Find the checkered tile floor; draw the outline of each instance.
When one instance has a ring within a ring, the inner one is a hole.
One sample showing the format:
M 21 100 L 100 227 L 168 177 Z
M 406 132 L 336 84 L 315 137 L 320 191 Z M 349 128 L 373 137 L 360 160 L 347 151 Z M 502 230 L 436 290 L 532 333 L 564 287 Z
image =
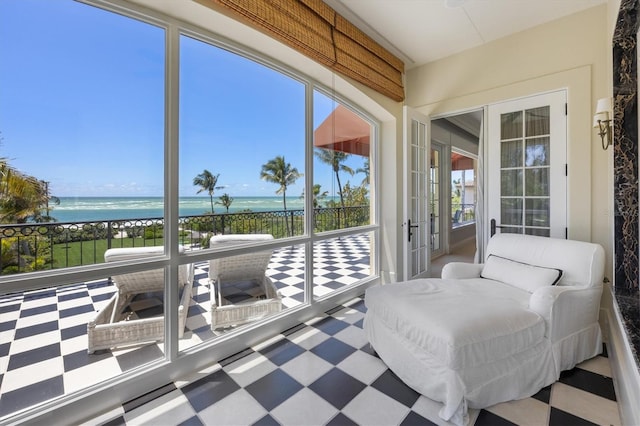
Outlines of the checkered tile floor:
M 423 425 L 443 423 L 436 417 L 439 406 L 406 386 L 391 372 L 369 347 L 362 328 L 365 309 L 363 299 L 359 298 L 343 306 L 336 307 L 323 316 L 293 328 L 258 346 L 246 350 L 181 380 L 169 384 L 113 410 L 99 418 L 89 419 L 88 424 L 120 425 L 124 424 L 227 425 Z M 563 374 L 560 380 L 532 397 L 471 412 L 471 425 L 505 425 L 514 424 L 559 425 L 620 424 L 609 364 L 606 354 L 596 357 Z
M 87 354 L 87 324 L 108 302 L 114 292 L 114 286 L 105 280 L 0 297 L 0 418 L 18 410 L 67 393 L 81 389 L 163 356 L 163 344 L 152 344 Z M 370 275 L 369 255 L 370 246 L 367 234 L 344 238 L 336 238 L 317 243 L 314 249 L 314 265 L 313 292 L 315 297 L 320 297 Z M 283 309 L 302 304 L 304 297 L 304 249 L 298 245 L 275 250 L 267 272 L 282 295 Z M 210 327 L 210 295 L 208 279 L 208 262 L 195 265 L 193 292 L 183 339 L 179 340 L 180 350 L 214 337 Z M 136 312 L 142 317 L 162 313 L 162 296 L 141 301 L 145 309 Z M 237 293 L 229 297 L 242 297 Z

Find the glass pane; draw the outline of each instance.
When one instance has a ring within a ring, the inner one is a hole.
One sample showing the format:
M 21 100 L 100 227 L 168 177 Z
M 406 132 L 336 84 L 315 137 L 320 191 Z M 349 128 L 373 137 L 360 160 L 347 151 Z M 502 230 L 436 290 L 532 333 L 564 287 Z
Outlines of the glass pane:
M 283 248 L 256 250 L 247 254 L 220 256 L 212 252 L 210 261 L 195 263 L 191 305 L 186 318 L 184 337 L 179 340 L 179 349 L 183 350 L 194 346 L 202 342 L 233 331 L 247 324 L 258 321 L 304 302 L 304 266 L 305 256 L 304 245 L 296 245 Z M 217 235 L 211 238 L 209 245 L 214 251 L 272 241 L 271 234 L 252 234 L 250 235 Z
M 413 197 L 417 197 L 420 192 L 420 182 L 419 173 L 415 171 L 411 173 L 412 185 L 411 190 L 411 194 L 409 194 Z
M 371 124 L 346 106 L 314 89 L 313 96 L 314 131 L 313 136 L 314 151 L 313 166 L 313 183 L 315 211 L 316 216 L 326 215 L 335 218 L 331 227 L 315 228 L 316 232 L 327 231 L 370 224 L 370 189 L 371 171 L 370 167 L 371 137 Z M 291 118 L 283 115 L 282 120 L 284 139 L 280 142 L 274 142 L 280 152 L 289 158 L 292 149 L 298 154 L 300 163 L 304 164 L 304 134 L 289 136 L 286 127 Z M 297 93 L 295 99 L 302 102 L 295 108 L 302 118 L 304 114 L 304 89 L 297 98 Z M 267 103 L 273 96 L 288 104 L 290 96 L 281 94 L 268 95 L 264 99 Z M 256 132 L 261 132 L 262 123 L 255 123 Z M 259 86 L 265 83 L 258 78 L 255 83 Z M 297 202 L 303 202 L 298 191 Z M 265 105 L 263 109 L 268 110 L 274 107 Z M 412 158 L 413 164 L 417 164 L 418 158 Z M 246 103 L 254 103 L 252 99 L 247 99 Z M 304 119 L 300 123 L 303 132 Z M 304 178 L 298 182 L 303 186 Z M 239 112 L 238 116 L 247 116 Z M 280 74 L 282 78 L 289 78 Z
M 432 245 L 431 249 L 434 251 L 436 251 L 440 249 L 440 236 L 439 234 L 435 234 L 433 235 L 432 236 Z
M 546 135 L 550 134 L 550 110 L 549 106 L 548 106 L 526 110 L 526 137 Z
M 411 166 L 413 171 L 418 170 L 418 165 L 419 151 L 418 147 L 412 145 L 411 148 Z
M 503 198 L 501 201 L 501 225 L 522 225 L 522 198 Z
M 436 180 L 437 183 L 438 181 L 438 177 L 439 173 L 438 172 L 440 165 L 440 156 L 439 158 L 440 153 L 439 150 L 432 149 L 431 152 L 431 167 L 433 172 L 432 175 Z
M 501 148 L 501 168 L 522 167 L 522 142 L 523 141 L 519 140 L 514 141 L 502 142 L 500 146 Z
M 525 213 L 525 226 L 550 227 L 550 214 L 549 199 L 526 199 L 525 204 L 526 208 Z
M 550 140 L 549 137 L 530 139 L 526 141 L 525 164 L 526 167 L 539 166 L 544 166 L 549 165 L 550 154 L 549 150 L 550 146 Z
M 522 138 L 523 134 L 522 111 L 517 111 L 515 112 L 501 114 L 501 128 L 500 139 L 503 140 L 518 138 Z
M 278 238 L 304 234 L 304 203 L 303 194 L 305 166 L 304 145 L 304 128 L 305 90 L 302 84 L 262 65 L 223 49 L 185 36 L 180 36 L 180 163 L 179 167 L 180 215 L 202 219 L 196 228 L 189 230 L 202 234 L 204 246 L 212 234 L 232 232 L 237 233 L 262 232 Z M 252 117 L 252 125 L 246 125 L 246 116 Z M 323 181 L 321 193 L 329 186 Z
M 428 194 L 428 188 L 427 184 L 428 174 L 425 172 L 421 172 L 420 175 L 420 189 L 419 196 L 424 198 L 425 200 Z
M 314 299 L 329 295 L 335 291 L 343 289 L 347 286 L 352 285 L 372 275 L 372 270 L 370 261 L 372 233 L 363 233 L 316 242 L 313 248 L 314 252 L 313 293 Z M 346 263 L 349 267 L 343 267 Z M 284 296 L 284 288 L 281 292 Z
M 522 170 L 501 170 L 501 196 L 522 196 Z
M 504 227 L 500 228 L 500 233 L 507 234 L 522 234 L 522 230 L 523 231 L 521 227 Z
M 304 245 L 289 246 L 285 249 L 254 247 L 276 239 L 305 234 L 304 196 L 313 196 L 314 228 L 322 230 L 333 230 L 354 222 L 351 209 L 341 209 L 340 196 L 353 189 L 354 182 L 342 181 L 341 191 L 330 192 L 329 188 L 335 189 L 333 169 L 321 161 L 335 154 L 332 146 L 324 144 L 319 155 L 312 194 L 304 194 L 305 158 L 305 86 L 298 81 L 234 53 L 186 36 L 180 36 L 180 153 L 179 182 L 181 234 L 198 236 L 199 244 L 192 244 L 193 249 L 210 248 L 210 259 L 197 265 L 193 300 L 198 302 L 187 321 L 190 337 L 180 341 L 180 351 L 301 303 L 304 299 Z M 317 114 L 331 115 L 336 105 L 325 98 L 313 105 Z M 216 254 L 221 248 L 232 249 L 240 245 L 253 247 L 249 254 Z M 364 162 L 349 164 L 349 170 L 364 169 Z M 368 222 L 368 206 L 360 211 Z M 252 116 L 251 126 L 246 123 L 246 116 Z M 281 287 L 286 294 L 287 300 L 278 292 Z
M 526 196 L 549 196 L 549 168 L 534 168 L 534 169 L 525 169 L 525 178 Z
M 426 128 L 425 124 L 421 123 L 418 123 L 418 137 L 416 141 L 418 146 L 421 148 L 425 148 L 426 146 Z
M 551 230 L 547 229 L 526 228 L 525 229 L 525 234 L 530 235 L 545 237 L 550 237 L 550 231 Z
M 2 311 L 2 341 L 6 351 L 3 356 L 2 401 L 2 414 L 6 415 L 41 402 L 83 389 L 160 358 L 164 357 L 164 269 L 143 271 L 111 277 L 103 276 L 89 282 L 77 282 L 36 290 L 0 295 Z M 147 291 L 138 292 L 139 284 L 148 285 Z M 118 288 L 124 292 L 117 298 Z M 133 286 L 126 286 L 132 282 L 138 282 Z M 65 377 L 64 384 L 62 378 L 63 370 Z
M 428 228 L 428 223 L 427 223 L 422 226 L 421 227 L 421 246 L 426 248 L 428 241 L 428 237 L 427 239 L 430 230 Z
M 13 413 L 78 391 L 76 397 L 86 395 L 85 388 L 92 387 L 164 356 L 164 269 L 155 267 L 124 274 L 97 272 L 91 281 L 79 282 L 77 278 L 64 278 L 68 267 L 92 268 L 94 264 L 110 262 L 123 251 L 106 251 L 121 245 L 136 258 L 118 259 L 135 265 L 140 258 L 162 255 L 164 210 L 165 70 L 165 29 L 76 1 L 0 1 L 0 162 L 14 170 L 15 185 L 5 186 L 4 166 L 0 178 L 0 267 L 3 283 L 18 289 L 9 295 L 5 286 L 0 286 L 0 417 L 11 423 Z M 31 287 L 30 272 L 51 270 L 52 283 L 35 290 L 20 288 L 20 282 Z M 127 285 L 137 280 L 147 288 Z M 157 246 L 148 256 L 146 246 Z

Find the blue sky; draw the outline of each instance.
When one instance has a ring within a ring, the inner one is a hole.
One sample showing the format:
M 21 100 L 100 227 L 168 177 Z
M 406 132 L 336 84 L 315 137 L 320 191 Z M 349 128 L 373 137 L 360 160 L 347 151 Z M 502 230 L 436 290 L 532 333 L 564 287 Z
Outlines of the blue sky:
M 6 157 L 15 168 L 49 182 L 54 196 L 155 196 L 163 193 L 164 116 L 164 30 L 69 0 L 0 0 L 0 157 Z M 276 185 L 259 180 L 260 166 L 277 155 L 284 155 L 287 161 L 304 174 L 304 86 L 294 80 L 238 56 L 184 36 L 181 41 L 180 116 L 180 196 L 193 196 L 198 189 L 192 185 L 193 178 L 205 169 L 220 175 L 219 184 L 226 187 L 215 194 L 227 192 L 233 196 L 275 195 Z M 337 193 L 331 170 L 316 162 L 314 181 L 333 194 Z M 320 124 L 336 105 L 328 99 L 319 95 L 314 102 L 314 127 Z M 287 191 L 290 196 L 300 196 L 305 180 L 301 179 Z M 342 181 L 358 185 L 365 175 L 341 176 Z M 355 169 L 363 165 L 363 157 L 352 156 L 348 164 Z

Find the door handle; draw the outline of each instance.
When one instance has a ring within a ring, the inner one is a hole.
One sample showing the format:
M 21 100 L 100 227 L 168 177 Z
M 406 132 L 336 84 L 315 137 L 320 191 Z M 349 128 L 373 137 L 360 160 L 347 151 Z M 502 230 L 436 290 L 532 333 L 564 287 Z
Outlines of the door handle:
M 495 219 L 491 219 L 490 224 L 490 237 L 494 236 L 496 233 L 496 229 L 499 228 L 503 228 L 503 226 L 499 225 L 496 224 L 496 220 Z
M 420 226 L 418 225 L 412 225 L 411 223 L 411 219 L 408 219 L 408 224 L 407 228 L 408 234 L 408 242 L 411 242 L 411 238 L 413 234 L 412 231 L 413 228 L 417 228 Z

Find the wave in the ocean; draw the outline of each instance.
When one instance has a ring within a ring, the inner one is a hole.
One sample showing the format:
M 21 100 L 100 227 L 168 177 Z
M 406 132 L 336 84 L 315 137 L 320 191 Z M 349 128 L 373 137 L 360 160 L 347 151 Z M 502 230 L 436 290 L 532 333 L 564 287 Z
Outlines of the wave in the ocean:
M 121 197 L 60 197 L 60 204 L 52 206 L 51 215 L 60 222 L 110 220 L 159 217 L 163 216 L 164 204 L 163 197 L 141 197 L 137 198 Z M 279 210 L 283 209 L 282 197 L 263 197 L 234 197 L 229 209 L 229 213 L 241 212 L 245 210 L 262 211 Z M 182 216 L 197 215 L 210 212 L 211 208 L 210 199 L 206 197 L 182 197 L 179 203 L 179 214 Z M 305 201 L 300 197 L 286 197 L 287 209 L 302 209 Z M 219 213 L 226 212 L 226 208 L 220 204 L 214 204 L 214 212 Z M 214 202 L 219 201 L 219 197 L 214 197 Z

